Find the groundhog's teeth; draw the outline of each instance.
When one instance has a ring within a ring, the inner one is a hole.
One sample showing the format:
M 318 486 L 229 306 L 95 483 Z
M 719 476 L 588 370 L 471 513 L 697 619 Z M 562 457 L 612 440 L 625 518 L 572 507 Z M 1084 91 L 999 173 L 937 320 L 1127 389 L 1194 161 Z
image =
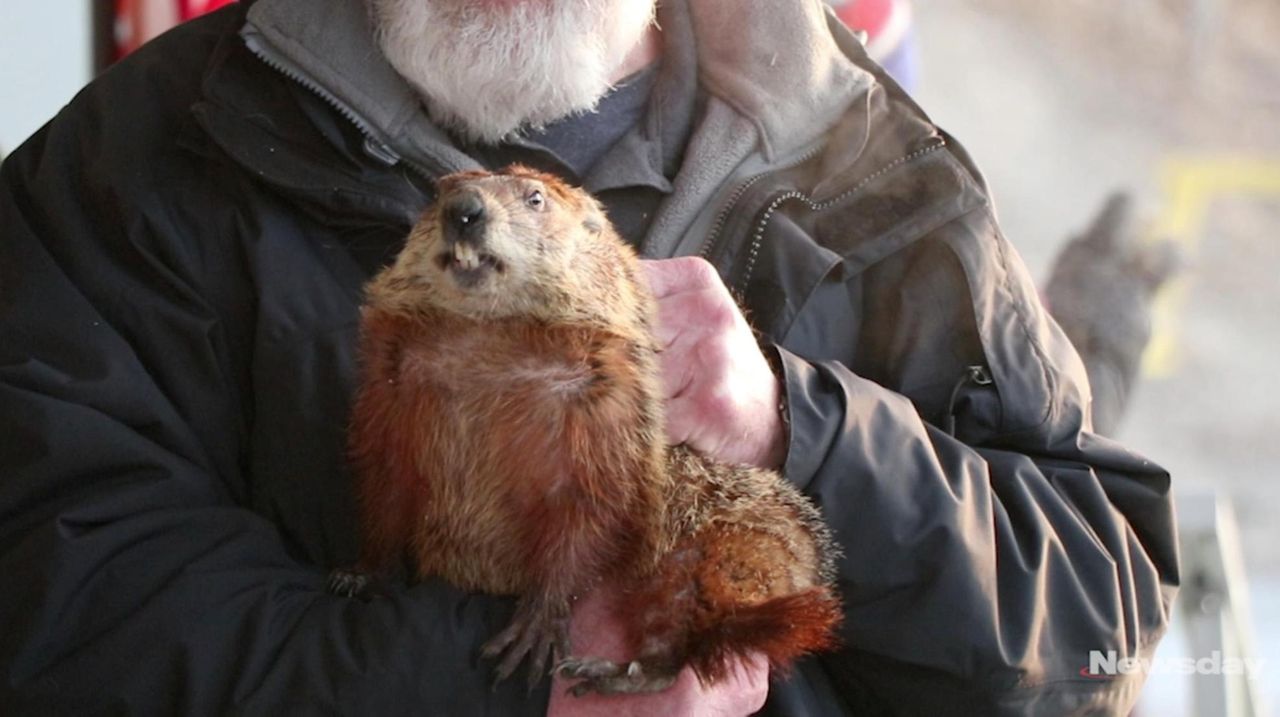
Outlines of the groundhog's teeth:
M 454 246 L 454 253 L 455 261 L 463 268 L 469 270 L 477 268 L 480 263 L 480 255 L 473 246 L 463 243 L 459 243 Z

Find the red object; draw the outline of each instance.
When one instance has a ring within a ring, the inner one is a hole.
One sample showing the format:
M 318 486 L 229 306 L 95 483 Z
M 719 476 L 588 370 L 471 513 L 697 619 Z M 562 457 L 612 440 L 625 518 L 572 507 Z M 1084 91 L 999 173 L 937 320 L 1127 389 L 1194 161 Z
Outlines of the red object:
M 178 0 L 181 10 L 181 20 L 185 21 L 212 11 L 230 3 L 235 0 Z
M 856 31 L 865 31 L 868 37 L 867 48 L 870 55 L 877 60 L 882 60 L 890 55 L 903 41 L 911 24 L 911 8 L 908 0 L 826 0 L 836 14 L 847 26 Z
M 828 0 L 839 18 L 852 29 L 866 31 L 871 38 L 878 37 L 888 24 L 895 10 L 896 0 Z
M 114 29 L 115 45 L 114 59 L 120 59 L 151 39 L 178 24 L 228 4 L 235 0 L 115 0 L 115 25 Z

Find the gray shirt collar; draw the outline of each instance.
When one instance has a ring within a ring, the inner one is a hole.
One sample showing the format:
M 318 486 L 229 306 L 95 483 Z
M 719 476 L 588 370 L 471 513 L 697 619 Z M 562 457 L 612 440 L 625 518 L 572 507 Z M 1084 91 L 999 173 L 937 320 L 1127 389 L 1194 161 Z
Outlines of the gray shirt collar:
M 649 187 L 667 194 L 673 189 L 668 174 L 673 174 L 676 167 L 667 167 L 665 147 L 682 148 L 692 117 L 671 117 L 668 108 L 674 103 L 662 99 L 680 93 L 696 93 L 696 84 L 692 77 L 684 78 L 656 63 L 624 80 L 615 91 L 603 99 L 597 112 L 567 119 L 548 127 L 546 131 L 515 138 L 503 144 L 551 155 L 571 171 L 584 188 L 593 193 L 628 187 Z M 609 142 L 587 161 L 563 151 L 565 144 L 580 135 L 585 135 L 585 141 Z M 594 136 L 594 122 L 625 123 L 621 133 L 603 137 Z M 480 154 L 501 158 L 503 153 L 500 147 L 492 150 L 481 149 Z M 643 103 L 637 113 L 634 107 L 637 100 Z M 625 96 L 629 92 L 640 96 Z M 678 130 L 663 132 L 664 128 Z

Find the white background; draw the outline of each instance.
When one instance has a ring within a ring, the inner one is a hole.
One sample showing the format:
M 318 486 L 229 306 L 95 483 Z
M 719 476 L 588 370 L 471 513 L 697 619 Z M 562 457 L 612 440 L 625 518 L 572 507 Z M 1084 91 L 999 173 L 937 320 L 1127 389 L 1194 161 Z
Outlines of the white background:
M 8 154 L 56 113 L 90 78 L 92 67 L 91 13 L 89 0 L 3 0 L 0 4 L 0 151 Z

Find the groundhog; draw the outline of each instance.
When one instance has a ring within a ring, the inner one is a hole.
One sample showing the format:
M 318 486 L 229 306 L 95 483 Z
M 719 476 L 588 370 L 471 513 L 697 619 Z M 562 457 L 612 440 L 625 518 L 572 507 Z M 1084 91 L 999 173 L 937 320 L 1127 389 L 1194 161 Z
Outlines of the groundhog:
M 833 543 L 814 506 L 774 472 L 717 463 L 686 448 L 667 447 L 653 324 L 655 308 L 635 255 L 612 228 L 594 198 L 545 174 L 514 166 L 501 173 L 463 172 L 439 180 L 437 201 L 414 228 L 398 258 L 368 285 L 361 327 L 362 370 L 349 438 L 358 485 L 362 545 L 357 569 L 334 573 L 334 591 L 353 593 L 407 555 L 420 577 L 438 575 L 465 589 L 520 597 L 512 624 L 483 648 L 486 657 L 500 657 L 497 679 L 505 679 L 529 656 L 531 686 L 546 675 L 550 658 L 579 694 L 659 691 L 667 687 L 686 664 L 706 683 L 723 678 L 736 658 L 757 651 L 782 670 L 800 655 L 831 647 L 841 612 L 832 584 Z M 572 603 L 601 583 L 613 586 L 632 661 L 620 663 L 572 654 L 566 635 Z

